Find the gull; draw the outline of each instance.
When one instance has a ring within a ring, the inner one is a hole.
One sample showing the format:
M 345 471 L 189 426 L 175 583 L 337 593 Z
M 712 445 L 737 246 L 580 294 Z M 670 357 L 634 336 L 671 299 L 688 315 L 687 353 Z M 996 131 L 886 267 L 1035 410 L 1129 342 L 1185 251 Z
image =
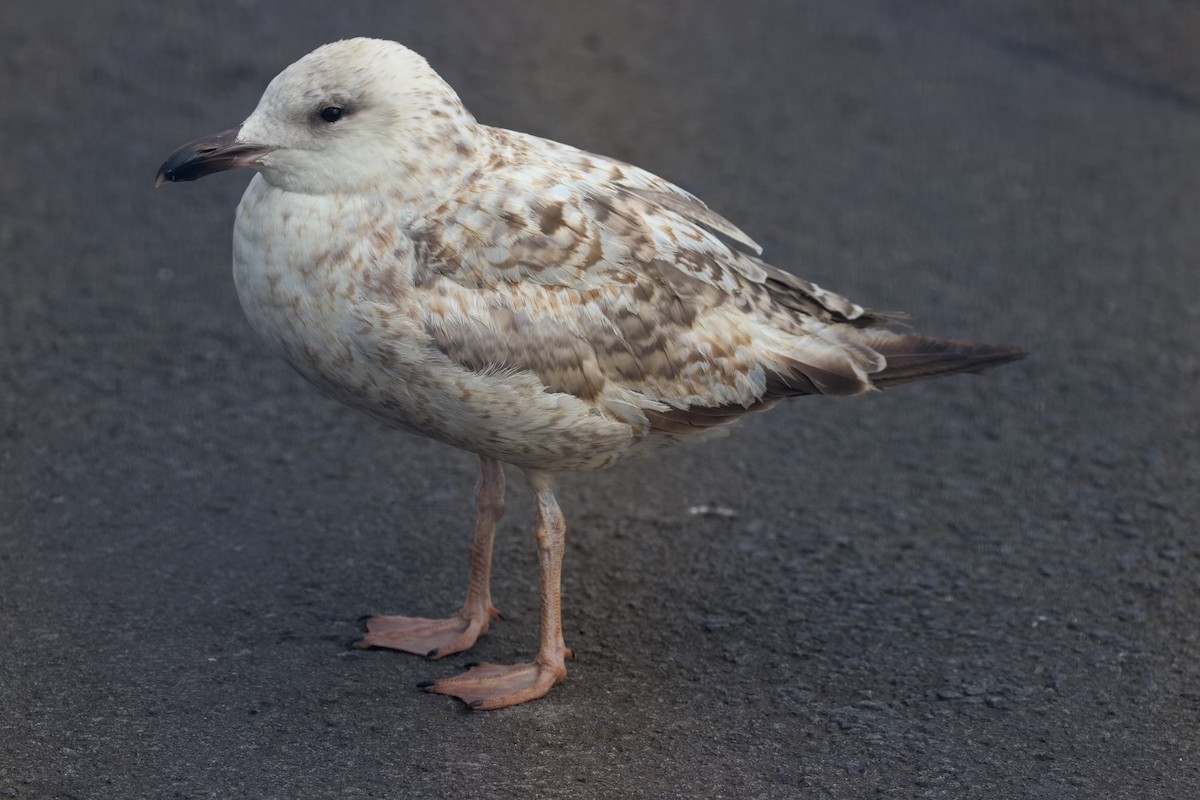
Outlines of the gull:
M 319 389 L 393 427 L 476 453 L 481 466 L 468 588 L 462 610 L 448 619 L 374 615 L 357 647 L 389 648 L 437 658 L 469 649 L 498 615 L 490 596 L 491 543 L 505 504 L 504 463 L 523 470 L 536 496 L 540 595 L 540 647 L 533 661 L 514 665 L 477 664 L 455 677 L 419 685 L 428 691 L 457 697 L 474 709 L 495 709 L 542 697 L 567 675 L 559 588 L 566 526 L 553 489 L 555 472 L 601 469 L 622 460 L 719 433 L 747 414 L 799 395 L 851 396 L 957 372 L 975 372 L 1022 357 L 1018 348 L 937 339 L 889 328 L 895 316 L 872 311 L 760 260 L 761 249 L 750 237 L 682 188 L 635 166 L 530 135 L 481 125 L 422 57 L 396 42 L 356 37 L 321 46 L 272 79 L 256 108 L 240 126 L 184 145 L 167 158 L 155 185 L 246 167 L 257 170 L 238 206 L 233 235 L 233 275 L 246 319 L 287 362 Z

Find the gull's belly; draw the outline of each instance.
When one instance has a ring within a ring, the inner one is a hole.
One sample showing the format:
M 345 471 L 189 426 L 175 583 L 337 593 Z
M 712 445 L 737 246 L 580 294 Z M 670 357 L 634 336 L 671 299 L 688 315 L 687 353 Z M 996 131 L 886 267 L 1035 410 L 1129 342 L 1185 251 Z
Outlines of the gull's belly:
M 234 233 L 234 280 L 247 320 L 285 360 L 324 392 L 389 424 L 530 469 L 570 470 L 602 468 L 631 454 L 638 442 L 629 426 L 599 414 L 594 407 L 569 394 L 549 393 L 533 375 L 486 374 L 465 370 L 435 348 L 421 321 L 421 309 L 402 290 L 411 283 L 412 243 L 404 236 L 385 236 L 370 212 L 340 209 L 335 222 L 327 199 L 283 194 L 256 175 L 242 200 Z

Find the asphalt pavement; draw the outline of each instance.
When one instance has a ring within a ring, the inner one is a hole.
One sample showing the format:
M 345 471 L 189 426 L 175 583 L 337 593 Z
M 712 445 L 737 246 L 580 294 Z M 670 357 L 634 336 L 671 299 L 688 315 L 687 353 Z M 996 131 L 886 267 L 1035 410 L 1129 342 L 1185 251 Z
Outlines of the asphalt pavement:
M 701 2 L 95 3 L 48 1 L 0 9 L 0 641 L 0 797 L 47 798 L 1194 798 L 1200 796 L 1200 225 L 1200 12 L 1180 2 Z M 527 658 L 537 644 L 537 592 L 530 495 L 516 474 L 497 544 L 493 597 L 505 616 L 471 653 L 433 662 L 393 652 L 350 650 L 365 613 L 449 613 L 462 601 L 470 539 L 473 456 L 382 428 L 322 397 L 271 355 L 242 319 L 229 272 L 231 222 L 245 172 L 153 190 L 156 168 L 179 143 L 240 123 L 276 72 L 319 44 L 352 34 L 394 38 L 426 55 L 480 119 L 633 161 L 690 189 L 764 245 L 769 261 L 872 307 L 907 311 L 927 334 L 1022 345 L 1031 357 L 988 374 L 922 384 L 854 400 L 801 399 L 746 421 L 728 438 L 601 473 L 563 476 L 559 496 L 569 523 L 563 595 L 570 678 L 542 701 L 484 714 L 414 688 L 475 661 Z

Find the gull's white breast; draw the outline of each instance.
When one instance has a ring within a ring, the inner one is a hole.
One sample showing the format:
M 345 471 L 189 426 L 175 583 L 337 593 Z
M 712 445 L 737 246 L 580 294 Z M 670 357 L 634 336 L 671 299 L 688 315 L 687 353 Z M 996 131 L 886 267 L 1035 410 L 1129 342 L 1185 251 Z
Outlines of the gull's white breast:
M 409 233 L 413 220 L 391 211 L 377 198 L 340 198 L 284 192 L 256 174 L 239 205 L 233 240 L 234 281 L 244 311 L 250 323 L 284 359 L 321 390 L 393 426 L 520 466 L 539 469 L 598 469 L 630 454 L 637 440 L 629 426 L 599 414 L 594 407 L 573 396 L 548 392 L 535 375 L 466 370 L 436 348 L 423 323 L 422 292 L 413 285 L 414 245 Z

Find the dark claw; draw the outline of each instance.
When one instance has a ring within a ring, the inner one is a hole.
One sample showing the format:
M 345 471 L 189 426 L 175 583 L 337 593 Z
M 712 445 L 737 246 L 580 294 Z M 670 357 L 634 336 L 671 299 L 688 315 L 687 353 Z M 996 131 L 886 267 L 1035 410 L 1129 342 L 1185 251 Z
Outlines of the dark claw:
M 424 680 L 416 684 L 416 687 L 420 689 L 426 689 L 436 684 L 436 681 L 430 680 Z
M 429 651 L 425 654 L 425 658 L 430 659 L 435 659 L 438 654 L 438 649 L 435 648 Z
M 366 614 L 357 618 L 356 623 L 363 624 L 374 616 L 374 614 Z
M 468 670 L 474 667 L 480 666 L 480 662 L 471 662 L 463 665 L 463 669 L 467 669 Z
M 477 700 L 467 703 L 468 709 L 474 710 L 483 704 L 484 700 Z

